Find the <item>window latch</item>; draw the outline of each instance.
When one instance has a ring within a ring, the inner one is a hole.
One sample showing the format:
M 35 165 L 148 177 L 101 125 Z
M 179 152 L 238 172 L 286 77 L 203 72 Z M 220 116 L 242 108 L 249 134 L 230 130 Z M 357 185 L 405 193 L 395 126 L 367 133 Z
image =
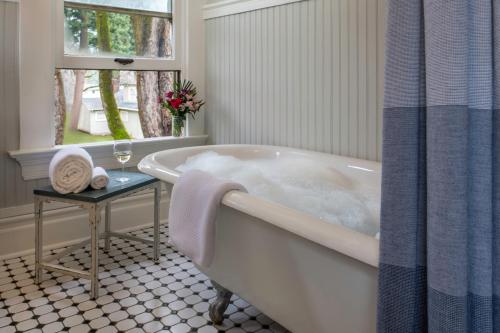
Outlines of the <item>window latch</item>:
M 133 63 L 134 61 L 134 59 L 128 58 L 115 58 L 114 61 L 122 65 L 129 65 Z

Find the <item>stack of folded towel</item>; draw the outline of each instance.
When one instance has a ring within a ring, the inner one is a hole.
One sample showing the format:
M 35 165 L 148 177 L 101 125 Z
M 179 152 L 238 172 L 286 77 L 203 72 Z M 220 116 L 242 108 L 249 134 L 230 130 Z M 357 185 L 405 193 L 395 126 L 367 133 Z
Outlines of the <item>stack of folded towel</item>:
M 103 168 L 94 166 L 91 156 L 83 149 L 78 147 L 71 147 L 63 149 L 56 153 L 51 161 L 49 168 L 49 176 L 53 189 L 62 194 L 77 193 L 82 192 L 90 186 L 95 189 L 101 189 L 107 186 L 109 182 L 109 178 L 106 172 Z

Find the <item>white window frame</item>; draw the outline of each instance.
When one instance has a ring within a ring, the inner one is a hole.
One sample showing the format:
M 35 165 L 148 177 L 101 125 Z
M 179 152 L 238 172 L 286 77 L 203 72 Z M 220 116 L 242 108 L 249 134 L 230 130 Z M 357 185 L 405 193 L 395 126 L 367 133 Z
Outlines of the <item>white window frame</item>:
M 180 71 L 184 73 L 188 62 L 183 39 L 189 38 L 186 27 L 187 15 L 183 11 L 183 7 L 190 7 L 184 0 L 172 0 L 173 40 L 173 58 L 155 58 L 133 57 L 134 61 L 131 65 L 122 65 L 114 61 L 115 57 L 104 57 L 64 55 L 64 0 L 20 0 L 20 93 L 20 150 L 30 149 L 54 148 L 55 131 L 53 123 L 54 115 L 54 80 L 53 76 L 55 68 L 68 69 L 82 69 L 150 70 L 173 71 Z M 199 86 L 205 82 L 195 82 Z
M 63 147 L 54 145 L 55 140 L 54 115 L 54 68 L 79 68 L 86 57 L 64 57 L 64 38 L 57 38 L 64 31 L 58 28 L 58 19 L 63 25 L 63 0 L 19 0 L 19 24 L 20 122 L 20 149 L 8 153 L 21 164 L 23 178 L 27 180 L 46 178 L 50 158 Z M 128 66 L 120 65 L 112 61 L 104 66 L 99 60 L 92 64 L 98 67 L 126 70 L 181 70 L 182 79 L 192 80 L 198 89 L 198 94 L 201 99 L 205 99 L 205 48 L 203 10 L 204 0 L 173 0 L 173 14 L 175 46 L 175 59 L 141 59 Z M 164 137 L 138 140 L 134 140 L 134 159 L 128 165 L 132 165 L 151 152 L 168 149 L 206 144 L 208 138 L 204 133 L 204 110 L 197 115 L 196 121 L 189 119 L 187 125 L 187 137 L 181 138 Z M 117 167 L 111 153 L 113 142 L 104 142 L 78 145 L 87 149 L 96 164 L 105 167 Z M 161 67 L 156 67 L 161 60 Z

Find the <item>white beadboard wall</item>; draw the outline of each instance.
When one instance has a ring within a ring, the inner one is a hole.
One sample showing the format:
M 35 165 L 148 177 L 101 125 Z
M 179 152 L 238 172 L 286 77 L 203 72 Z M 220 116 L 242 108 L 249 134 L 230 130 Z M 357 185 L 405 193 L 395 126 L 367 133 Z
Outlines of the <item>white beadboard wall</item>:
M 385 21 L 385 0 L 306 0 L 301 2 L 206 20 L 207 70 L 207 97 L 206 128 L 212 144 L 240 143 L 289 146 L 373 160 L 381 160 L 382 112 Z
M 25 182 L 21 176 L 21 170 L 17 163 L 8 156 L 7 151 L 19 149 L 19 86 L 18 63 L 18 4 L 10 1 L 0 1 L 0 208 L 10 207 L 24 204 L 32 202 L 32 190 L 34 186 L 46 183 L 46 180 Z

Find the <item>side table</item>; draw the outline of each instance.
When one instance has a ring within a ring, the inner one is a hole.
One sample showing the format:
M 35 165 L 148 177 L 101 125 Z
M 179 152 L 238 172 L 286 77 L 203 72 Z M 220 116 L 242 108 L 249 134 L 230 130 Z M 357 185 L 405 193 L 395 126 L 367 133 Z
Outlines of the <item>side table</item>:
M 115 180 L 123 175 L 120 171 L 109 170 L 108 174 L 111 179 L 107 188 L 100 190 L 93 190 L 89 189 L 81 193 L 64 195 L 57 192 L 50 186 L 34 189 L 35 227 L 35 283 L 39 284 L 42 279 L 43 270 L 52 271 L 80 278 L 89 279 L 91 284 L 90 291 L 90 296 L 94 299 L 98 297 L 99 283 L 98 278 L 99 262 L 98 264 L 99 241 L 100 236 L 104 239 L 104 248 L 107 252 L 110 247 L 110 238 L 115 237 L 144 243 L 153 246 L 153 261 L 159 261 L 159 208 L 161 193 L 161 181 L 155 178 L 138 172 L 125 172 L 124 175 L 130 179 L 124 183 Z M 69 247 L 57 254 L 47 258 L 43 258 L 43 207 L 45 202 L 61 202 L 73 204 L 87 210 L 89 214 L 90 234 L 89 239 Z M 111 202 L 146 189 L 154 189 L 154 235 L 153 240 L 145 239 L 126 234 L 111 232 Z M 68 268 L 53 262 L 82 247 L 91 244 L 91 263 L 90 271 L 85 271 Z M 101 211 L 105 207 L 105 229 L 103 234 L 99 235 L 99 226 L 101 218 Z

